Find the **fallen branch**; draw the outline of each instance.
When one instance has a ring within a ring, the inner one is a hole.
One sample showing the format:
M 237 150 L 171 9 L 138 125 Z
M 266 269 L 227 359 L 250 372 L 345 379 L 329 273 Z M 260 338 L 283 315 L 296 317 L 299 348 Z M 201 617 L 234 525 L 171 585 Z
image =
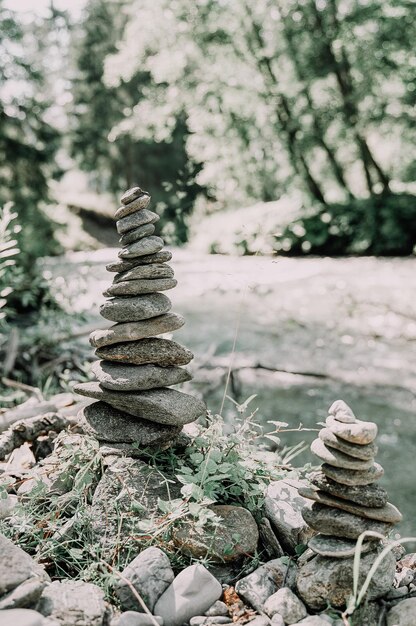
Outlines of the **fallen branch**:
M 16 381 L 10 379 L 5 377 L 1 379 L 2 384 L 7 387 L 12 388 L 18 389 L 32 394 L 36 396 L 39 401 L 41 401 L 44 399 L 42 394 L 39 388 Z
M 62 408 L 73 404 L 74 399 L 71 393 L 63 393 L 55 395 L 49 400 L 36 401 L 33 397 L 17 407 L 13 407 L 2 414 L 0 412 L 0 434 L 17 421 L 42 415 L 55 412 Z

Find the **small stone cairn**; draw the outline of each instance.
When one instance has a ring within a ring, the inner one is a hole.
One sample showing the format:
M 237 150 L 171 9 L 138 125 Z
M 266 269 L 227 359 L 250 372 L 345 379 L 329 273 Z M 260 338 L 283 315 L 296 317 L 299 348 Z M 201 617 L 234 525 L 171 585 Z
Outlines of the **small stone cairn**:
M 344 401 L 338 400 L 330 408 L 325 427 L 320 430 L 318 438 L 311 444 L 311 451 L 324 462 L 320 469 L 309 474 L 310 487 L 299 488 L 299 494 L 314 501 L 311 507 L 305 507 L 302 511 L 302 515 L 307 524 L 318 532 L 308 543 L 309 548 L 318 555 L 335 558 L 346 558 L 354 555 L 357 537 L 364 531 L 374 531 L 386 537 L 396 523 L 401 521 L 402 517 L 398 509 L 387 501 L 387 492 L 375 483 L 383 475 L 384 470 L 374 459 L 377 452 L 376 438 L 378 426 L 374 423 L 358 420 L 350 408 Z M 379 539 L 370 537 L 363 543 L 362 552 L 369 552 L 377 548 L 380 543 Z
M 175 442 L 184 425 L 193 421 L 206 412 L 205 404 L 199 399 L 168 387 L 191 380 L 191 374 L 183 367 L 193 359 L 193 353 L 174 341 L 159 336 L 179 329 L 184 323 L 183 317 L 170 311 L 172 302 L 161 292 L 177 286 L 172 268 L 166 263 L 172 256 L 164 247 L 163 239 L 154 235 L 155 223 L 160 219 L 157 214 L 147 209 L 150 201 L 150 195 L 137 186 L 125 192 L 121 199 L 122 206 L 115 213 L 116 227 L 120 237 L 121 248 L 118 261 L 107 265 L 107 271 L 115 273 L 112 284 L 103 294 L 109 298 L 100 308 L 101 316 L 115 323 L 109 329 L 92 331 L 90 342 L 100 359 L 93 364 L 92 369 L 97 381 L 78 384 L 73 388 L 77 393 L 98 400 L 81 410 L 80 417 L 85 432 L 93 435 L 104 446 L 137 456 L 141 447 L 167 447 Z

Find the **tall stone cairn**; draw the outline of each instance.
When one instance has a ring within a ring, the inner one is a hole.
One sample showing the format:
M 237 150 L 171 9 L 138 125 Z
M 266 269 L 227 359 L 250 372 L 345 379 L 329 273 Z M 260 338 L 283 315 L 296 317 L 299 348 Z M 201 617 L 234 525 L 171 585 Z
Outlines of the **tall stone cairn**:
M 147 208 L 150 201 L 150 195 L 137 186 L 125 192 L 121 199 L 122 204 L 115 214 L 116 226 L 122 248 L 118 254 L 119 260 L 108 265 L 106 269 L 114 275 L 113 282 L 103 294 L 109 299 L 100 307 L 101 316 L 115 323 L 109 329 L 92 331 L 89 340 L 100 360 L 93 363 L 92 370 L 98 382 L 79 383 L 73 388 L 77 393 L 98 400 L 81 410 L 80 419 L 85 431 L 94 436 L 105 446 L 135 455 L 144 447 L 167 447 L 174 442 L 185 424 L 190 423 L 206 412 L 205 404 L 201 400 L 169 387 L 188 381 L 193 377 L 184 367 L 193 359 L 193 353 L 174 341 L 159 336 L 176 330 L 183 326 L 184 320 L 181 315 L 171 312 L 171 301 L 163 292 L 176 286 L 173 269 L 166 263 L 173 257 L 164 247 L 164 241 L 153 233 L 159 216 Z
M 325 427 L 320 430 L 318 438 L 311 443 L 311 450 L 323 463 L 320 470 L 312 472 L 308 476 L 311 486 L 298 489 L 301 495 L 314 501 L 311 507 L 305 507 L 302 512 L 303 517 L 307 524 L 318 532 L 307 544 L 318 555 L 336 558 L 346 558 L 354 555 L 356 540 L 363 531 L 374 531 L 386 537 L 396 523 L 401 521 L 402 517 L 398 509 L 387 501 L 387 492 L 375 483 L 384 473 L 383 468 L 374 460 L 378 450 L 375 441 L 378 427 L 375 423 L 358 420 L 350 408 L 344 401 L 338 400 L 330 408 Z M 368 538 L 363 545 L 363 552 L 368 552 L 379 547 L 380 540 L 376 538 Z

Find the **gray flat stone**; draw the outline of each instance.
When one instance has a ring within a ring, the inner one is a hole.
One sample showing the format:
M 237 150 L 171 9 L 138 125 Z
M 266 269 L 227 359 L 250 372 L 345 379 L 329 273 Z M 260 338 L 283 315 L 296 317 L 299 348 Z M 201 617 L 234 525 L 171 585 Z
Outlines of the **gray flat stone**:
M 387 620 L 387 626 L 415 626 L 416 606 L 416 598 L 414 597 L 401 601 L 388 611 L 386 618 Z
M 334 448 L 327 447 L 322 440 L 318 438 L 313 441 L 310 447 L 311 450 L 318 458 L 334 467 L 337 467 L 345 469 L 358 470 L 366 470 L 373 466 L 373 459 L 363 460 L 352 457 Z
M 148 236 L 153 235 L 156 227 L 152 224 L 146 224 L 141 226 L 126 233 L 120 237 L 119 242 L 123 247 L 130 244 L 140 240 L 141 239 Z
M 134 443 L 141 447 L 162 445 L 169 442 L 179 434 L 181 427 L 172 426 L 168 426 L 137 418 L 115 408 L 102 401 L 98 401 L 81 409 L 78 415 L 80 422 L 84 432 L 93 436 L 100 441 L 115 443 Z
M 149 364 L 140 366 L 120 364 L 107 361 L 97 361 L 92 366 L 92 371 L 102 386 L 107 389 L 117 391 L 140 391 L 163 387 L 167 387 L 188 381 L 193 378 L 186 369 L 173 366 L 169 367 L 161 367 Z
M 128 245 L 124 247 L 119 251 L 118 256 L 122 259 L 129 259 L 142 256 L 146 256 L 161 251 L 164 246 L 164 241 L 160 237 L 154 236 L 148 236 Z
M 27 607 L 36 606 L 38 600 L 46 584 L 46 580 L 42 580 L 37 577 L 30 578 L 23 582 L 14 589 L 0 598 L 0 611 L 3 611 L 7 609 L 26 608 Z
M 304 519 L 307 524 L 317 531 L 323 534 L 345 538 L 357 539 L 362 532 L 369 531 L 373 531 L 387 536 L 392 528 L 392 524 L 374 520 L 367 519 L 351 513 L 315 502 L 310 508 L 305 507 L 302 513 Z
M 266 614 L 270 617 L 273 617 L 276 613 L 283 617 L 285 624 L 289 625 L 297 623 L 300 620 L 307 616 L 307 611 L 303 602 L 294 594 L 292 590 L 287 587 L 283 587 L 269 597 L 265 603 L 263 609 Z
M 122 206 L 119 207 L 115 213 L 115 220 L 118 220 L 139 210 L 147 209 L 150 202 L 150 196 L 145 192 L 143 192 L 137 196 L 126 203 L 122 203 Z
M 147 614 L 136 611 L 124 611 L 119 617 L 112 620 L 110 626 L 154 626 L 154 619 L 160 625 L 158 626 L 163 626 L 163 619 L 158 616 L 152 616 L 152 617 Z
M 299 494 L 322 504 L 340 509 L 356 515 L 379 521 L 395 524 L 399 523 L 402 519 L 402 515 L 396 507 L 390 503 L 386 503 L 382 508 L 375 508 L 361 505 L 329 495 L 322 491 L 307 487 L 299 489 Z
M 117 297 L 107 301 L 100 307 L 100 314 L 105 318 L 111 321 L 118 322 L 124 322 L 139 321 L 151 318 L 167 313 L 171 308 L 171 303 L 168 297 L 161 293 L 155 293 L 146 295 L 131 297 Z
M 334 417 L 338 421 L 345 423 L 355 423 L 357 420 L 351 408 L 342 400 L 336 400 L 331 406 L 328 411 L 329 415 Z
M 344 485 L 359 486 L 371 484 L 383 476 L 384 472 L 382 466 L 376 463 L 370 468 L 366 470 L 352 470 L 334 467 L 326 463 L 324 463 L 321 467 L 322 472 L 329 478 Z
M 319 433 L 319 438 L 324 442 L 327 447 L 334 448 L 345 454 L 358 459 L 365 460 L 373 459 L 376 455 L 378 451 L 377 445 L 373 442 L 369 444 L 365 445 L 352 444 L 338 437 L 328 428 L 323 428 Z
M 0 626 L 47 626 L 46 621 L 42 614 L 34 610 L 28 609 L 18 609 L 3 610 L 0 614 Z
M 137 365 L 148 364 L 154 364 L 162 366 L 178 365 L 179 366 L 188 364 L 194 356 L 190 350 L 171 340 L 159 338 L 147 338 L 137 341 L 131 341 L 102 347 L 96 350 L 97 356 L 106 360 L 133 364 Z
M 365 506 L 374 507 L 383 507 L 387 501 L 387 493 L 385 489 L 375 484 L 358 486 L 352 485 L 344 485 L 329 478 L 321 471 L 316 471 L 308 474 L 307 478 L 313 485 L 323 491 L 339 498 L 345 499 Z
M 106 266 L 107 271 L 112 272 L 116 272 L 118 273 L 128 271 L 138 266 L 147 265 L 155 263 L 165 263 L 172 259 L 172 253 L 167 250 L 163 250 L 157 253 L 140 257 L 136 257 L 130 261 L 126 260 L 119 260 L 116 262 L 111 263 Z
M 104 597 L 104 593 L 97 585 L 80 581 L 66 580 L 61 581 L 55 581 L 45 588 L 39 601 L 37 608 L 44 616 L 50 616 L 63 626 L 102 626 L 107 612 L 107 609 Z
M 344 539 L 337 537 L 319 534 L 311 538 L 308 543 L 308 547 L 316 553 L 322 556 L 337 558 L 348 558 L 354 556 L 356 547 L 356 541 L 352 540 Z M 376 541 L 363 542 L 361 549 L 362 554 L 366 553 L 376 548 L 378 544 Z
M 365 445 L 370 443 L 377 437 L 377 425 L 372 422 L 367 422 L 358 420 L 354 423 L 343 423 L 331 416 L 329 416 L 326 421 L 327 427 L 335 434 L 342 439 L 354 444 Z
M 293 565 L 285 559 L 278 559 L 272 560 L 261 566 L 246 576 L 237 581 L 235 588 L 239 596 L 256 610 L 262 613 L 264 604 L 270 596 L 285 585 L 290 586 L 286 581 L 291 578 L 289 569 L 292 565 L 292 571 L 295 569 Z
M 29 579 L 36 579 L 45 582 L 50 580 L 48 575 L 42 566 L 37 563 L 25 552 L 2 534 L 0 534 L 0 597 L 16 588 L 19 585 Z
M 128 271 L 117 273 L 114 277 L 113 284 L 130 280 L 143 279 L 168 278 L 173 278 L 174 274 L 173 270 L 169 265 L 153 263 L 148 265 L 139 265 Z
M 181 315 L 174 313 L 167 313 L 167 314 L 140 321 L 134 322 L 119 323 L 107 329 L 93 331 L 89 338 L 90 343 L 93 347 L 97 348 L 122 342 L 135 341 L 146 338 L 172 332 L 180 328 L 184 325 L 185 321 Z
M 121 197 L 120 200 L 123 205 L 126 205 L 130 203 L 137 198 L 140 197 L 145 194 L 145 195 L 149 195 L 149 194 L 138 186 L 134 186 L 125 191 Z
M 141 552 L 122 572 L 122 576 L 131 583 L 142 598 L 150 612 L 153 612 L 155 604 L 164 592 L 174 580 L 174 574 L 169 559 L 163 551 L 156 547 L 149 547 Z M 131 609 L 140 613 L 143 613 L 141 606 L 132 592 L 128 584 L 119 578 L 114 585 L 116 593 L 124 610 Z
M 116 223 L 117 232 L 121 235 L 129 231 L 139 227 L 148 223 L 156 223 L 160 218 L 157 214 L 153 212 L 146 209 L 142 209 L 119 219 Z
M 209 609 L 205 611 L 204 615 L 208 617 L 214 617 L 223 616 L 228 617 L 229 615 L 229 611 L 227 606 L 223 601 L 219 600 L 217 600 L 213 605 L 209 607 Z
M 149 294 L 174 288 L 177 284 L 177 280 L 173 278 L 163 278 L 161 279 L 147 279 L 123 281 L 112 285 L 103 292 L 103 295 L 108 297 L 115 296 L 127 296 L 129 295 L 134 296 L 144 294 Z
M 106 402 L 112 406 L 138 418 L 172 426 L 180 426 L 193 421 L 206 412 L 206 406 L 202 401 L 190 395 L 171 389 L 166 388 L 137 392 L 110 391 L 101 387 L 98 382 L 75 384 L 74 391 L 82 395 Z

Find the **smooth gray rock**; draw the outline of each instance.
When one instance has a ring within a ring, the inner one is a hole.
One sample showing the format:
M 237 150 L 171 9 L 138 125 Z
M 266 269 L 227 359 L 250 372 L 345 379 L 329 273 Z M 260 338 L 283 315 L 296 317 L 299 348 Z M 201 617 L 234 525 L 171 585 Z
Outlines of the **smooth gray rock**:
M 107 613 L 107 609 L 104 597 L 104 592 L 96 585 L 80 581 L 66 580 L 61 581 L 55 581 L 45 588 L 39 601 L 37 608 L 39 612 L 46 616 L 50 616 L 63 626 L 102 626 Z
M 141 226 L 126 233 L 120 237 L 119 241 L 122 247 L 130 244 L 135 242 L 145 237 L 152 235 L 155 231 L 155 226 L 152 224 L 146 224 Z
M 100 441 L 115 443 L 134 443 L 138 446 L 143 447 L 161 445 L 169 442 L 179 434 L 181 427 L 167 426 L 146 420 L 134 418 L 130 415 L 118 410 L 104 402 L 99 401 L 85 407 L 80 410 L 79 417 L 80 423 L 85 433 L 90 434 Z
M 287 587 L 283 587 L 268 598 L 264 605 L 263 610 L 269 617 L 273 617 L 276 613 L 283 617 L 285 624 L 291 625 L 296 623 L 300 620 L 307 616 L 307 611 L 305 606 L 301 600 L 293 593 L 291 589 Z
M 154 236 L 148 236 L 126 246 L 121 249 L 118 254 L 119 258 L 124 259 L 129 259 L 156 253 L 162 250 L 164 246 L 164 241 L 160 237 Z
M 299 569 L 296 582 L 299 594 L 306 605 L 313 610 L 324 610 L 329 604 L 337 608 L 344 608 L 353 589 L 353 558 L 343 559 L 316 556 Z M 388 553 L 371 581 L 367 596 L 368 601 L 382 597 L 389 592 L 393 584 L 395 571 L 395 559 L 392 554 Z M 362 556 L 360 562 L 359 588 L 361 587 L 380 550 L 376 550 Z
M 273 559 L 278 558 L 284 555 L 284 551 L 279 542 L 272 528 L 269 520 L 265 517 L 260 520 L 259 525 L 259 533 L 261 541 L 266 552 L 269 558 Z
M 329 621 L 320 617 L 320 616 L 315 615 L 317 616 L 309 616 L 296 623 L 296 626 L 326 626 L 333 623 L 332 620 Z
M 351 501 L 368 507 L 381 508 L 387 503 L 387 493 L 385 489 L 375 484 L 358 486 L 350 485 L 344 485 L 329 478 L 321 471 L 314 471 L 307 475 L 308 480 L 319 489 L 336 497 Z
M 228 617 L 229 613 L 227 605 L 223 602 L 221 600 L 217 600 L 215 603 L 206 610 L 204 616 L 211 617 L 224 616 Z
M 111 263 L 106 266 L 107 271 L 112 272 L 120 273 L 128 271 L 140 266 L 158 263 L 165 263 L 172 259 L 172 253 L 167 250 L 163 250 L 159 252 L 154 254 L 134 258 L 130 261 L 126 260 L 119 260 L 116 262 Z
M 186 365 L 193 359 L 193 353 L 183 346 L 174 341 L 161 338 L 146 338 L 136 341 L 131 341 L 108 346 L 104 346 L 96 351 L 97 356 L 106 360 L 133 364 L 137 365 L 152 364 L 163 366 L 171 366 L 175 365 L 179 366 Z
M 33 577 L 23 582 L 14 589 L 0 598 L 0 611 L 7 609 L 25 608 L 35 606 L 46 584 L 46 580 L 41 580 L 37 577 Z
M 301 512 L 306 523 L 314 529 L 324 534 L 346 538 L 357 539 L 361 533 L 368 531 L 372 531 L 380 533 L 387 536 L 393 525 L 388 523 L 375 520 L 371 520 L 349 513 L 345 511 L 314 502 L 311 508 L 307 507 Z
M 125 191 L 121 197 L 120 200 L 123 205 L 128 205 L 136 199 L 143 196 L 148 196 L 149 200 L 150 200 L 149 194 L 138 186 L 134 186 Z
M 174 274 L 174 270 L 168 265 L 163 263 L 154 263 L 152 264 L 135 266 L 130 270 L 118 273 L 114 277 L 113 284 L 125 281 L 140 279 L 170 278 L 173 278 Z
M 352 470 L 334 467 L 325 462 L 321 467 L 321 471 L 329 478 L 344 485 L 357 486 L 369 485 L 373 483 L 383 476 L 384 470 L 380 464 L 376 463 L 370 468 L 366 470 Z
M 41 614 L 34 610 L 26 609 L 13 609 L 11 610 L 2 610 L 0 613 L 0 626 L 47 626 L 44 618 Z
M 116 221 L 133 213 L 137 211 L 142 210 L 147 208 L 150 202 L 150 196 L 146 192 L 142 192 L 142 193 L 134 198 L 133 197 L 127 202 L 123 202 L 121 206 L 116 210 L 114 217 Z
M 157 602 L 154 608 L 154 613 L 163 617 L 165 626 L 180 626 L 184 623 L 188 622 L 193 616 L 201 615 L 217 600 L 222 596 L 222 586 L 203 565 L 196 564 L 188 567 L 181 571 Z
M 338 400 L 333 403 L 329 409 L 328 413 L 332 416 L 338 421 L 345 423 L 355 423 L 357 420 L 352 410 L 343 400 Z
M 279 589 L 285 586 L 290 586 L 288 581 L 293 579 L 292 575 L 293 571 L 293 566 L 288 565 L 285 560 L 279 559 L 274 559 L 261 566 L 246 576 L 242 578 L 236 583 L 235 588 L 239 596 L 256 610 L 261 612 L 267 599 Z
M 18 503 L 18 499 L 16 495 L 11 494 L 7 494 L 6 498 L 0 498 L 0 520 L 6 519 L 12 515 L 14 509 Z
M 323 441 L 319 438 L 313 441 L 310 447 L 311 450 L 318 458 L 332 466 L 345 469 L 358 470 L 365 470 L 371 468 L 373 464 L 373 458 L 367 460 L 363 460 L 352 457 L 334 448 L 327 447 Z
M 165 313 L 167 314 L 140 321 L 115 324 L 115 325 L 107 329 L 93 331 L 89 338 L 90 344 L 95 348 L 122 342 L 134 341 L 174 331 L 182 327 L 185 321 L 181 315 L 174 313 Z
M 352 444 L 338 437 L 328 428 L 323 428 L 319 433 L 319 438 L 324 442 L 327 447 L 334 448 L 345 454 L 358 459 L 365 460 L 373 459 L 378 452 L 378 448 L 374 441 L 366 445 Z
M 149 279 L 131 280 L 117 283 L 112 285 L 103 292 L 103 295 L 107 297 L 118 296 L 134 296 L 153 293 L 168 290 L 174 288 L 177 284 L 177 280 L 173 278 L 162 278 L 158 279 Z
M 140 613 L 136 611 L 127 611 L 122 613 L 119 617 L 113 620 L 112 621 L 110 626 L 154 626 L 154 619 L 161 626 L 163 626 L 163 619 L 159 616 L 153 616 L 153 621 L 151 617 L 144 613 Z
M 139 366 L 131 365 L 125 365 L 107 361 L 98 361 L 93 364 L 92 371 L 102 386 L 107 389 L 118 391 L 139 391 L 175 385 L 191 380 L 192 377 L 186 369 L 173 366 L 169 367 L 161 367 L 154 365 L 143 365 Z
M 117 232 L 122 235 L 127 232 L 149 223 L 153 224 L 159 221 L 160 217 L 155 213 L 146 209 L 141 209 L 143 210 L 136 211 L 126 216 L 119 219 L 116 223 Z
M 347 423 L 341 422 L 333 416 L 330 415 L 326 420 L 326 424 L 331 431 L 339 437 L 351 443 L 363 445 L 371 443 L 377 437 L 377 426 L 375 423 L 358 420 L 354 423 Z
M 401 601 L 388 611 L 386 619 L 387 621 L 387 626 L 415 626 L 416 620 L 416 598 L 409 598 Z
M 100 314 L 105 318 L 111 321 L 118 322 L 133 322 L 148 319 L 165 314 L 171 309 L 171 303 L 169 299 L 165 294 L 159 293 L 152 293 L 154 294 L 141 295 L 133 297 L 116 297 L 103 303 L 100 308 Z
M 163 551 L 155 547 L 149 547 L 141 552 L 122 572 L 123 577 L 130 582 L 142 598 L 150 612 L 153 612 L 156 603 L 163 593 L 174 580 L 174 574 L 169 559 Z M 142 614 L 143 610 L 135 597 L 132 593 L 130 588 L 123 580 L 119 579 L 115 585 L 115 590 L 117 595 L 124 610 L 133 610 Z
M 338 558 L 348 558 L 354 556 L 356 547 L 356 541 L 320 534 L 318 534 L 310 539 L 307 546 L 317 554 L 324 556 Z M 363 542 L 361 549 L 362 554 L 377 548 L 378 543 L 374 541 Z
M 285 624 L 284 620 L 282 616 L 276 613 L 271 619 L 272 620 L 268 620 L 271 625 L 272 626 L 285 626 Z M 251 622 L 250 621 L 251 625 L 258 618 L 254 618 L 256 619 Z M 266 617 L 260 616 L 264 619 L 266 619 Z M 259 624 L 258 626 L 264 626 Z M 266 626 L 268 625 L 263 625 Z
M 352 514 L 375 520 L 394 524 L 399 523 L 402 519 L 402 515 L 395 506 L 390 503 L 386 503 L 384 507 L 376 508 L 360 505 L 336 497 L 314 488 L 305 487 L 298 490 L 300 495 L 330 507 L 334 507 Z
M 36 579 L 42 582 L 46 582 L 50 580 L 48 575 L 42 566 L 37 563 L 25 552 L 2 534 L 0 534 L 0 597 L 16 588 L 19 585 L 29 579 Z
M 219 616 L 213 616 L 209 617 L 204 615 L 202 616 L 198 616 L 192 617 L 189 621 L 189 626 L 212 626 L 215 624 L 233 624 L 231 617 Z
M 303 483 L 291 480 L 272 481 L 266 490 L 264 506 L 265 517 L 269 519 L 279 541 L 287 552 L 293 553 L 297 545 L 307 543 L 308 539 L 314 534 L 305 522 L 302 516 L 301 512 L 303 508 L 311 506 L 311 502 L 299 495 L 298 490 Z
M 193 421 L 206 412 L 206 407 L 203 401 L 192 396 L 172 389 L 166 388 L 135 392 L 112 391 L 101 387 L 99 383 L 90 382 L 88 383 L 81 383 L 74 386 L 74 391 L 82 395 L 103 401 L 118 409 L 141 419 L 172 426 L 182 426 Z

